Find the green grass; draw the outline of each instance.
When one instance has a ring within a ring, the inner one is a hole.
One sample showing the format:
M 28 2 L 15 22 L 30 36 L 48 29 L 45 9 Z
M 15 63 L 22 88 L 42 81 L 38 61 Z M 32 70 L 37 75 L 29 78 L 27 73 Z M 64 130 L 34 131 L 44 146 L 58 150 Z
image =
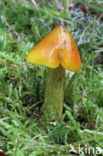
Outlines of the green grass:
M 85 14 L 79 9 L 70 8 L 66 14 L 66 1 L 64 1 L 63 6 L 64 10 L 60 11 L 57 10 L 55 4 L 55 0 L 53 5 L 49 2 L 45 0 L 41 2 L 36 1 L 38 9 L 34 7 L 31 1 L 19 0 L 2 0 L 0 6 L 0 150 L 4 152 L 9 156 L 31 156 L 62 155 L 68 155 L 71 145 L 75 148 L 77 153 L 79 144 L 83 147 L 99 147 L 102 151 L 103 147 L 103 65 L 99 63 L 95 63 L 96 58 L 101 56 L 99 51 L 103 52 L 103 26 L 102 17 L 100 20 L 101 11 L 95 11 L 96 7 L 102 9 L 101 0 L 93 0 L 88 3 L 88 12 Z M 44 100 L 44 94 L 46 78 L 46 67 L 37 66 L 30 64 L 26 64 L 25 58 L 29 50 L 41 40 L 46 35 L 50 32 L 52 28 L 59 24 L 64 24 L 74 37 L 76 41 L 82 60 L 82 67 L 80 71 L 74 75 L 70 72 L 66 72 L 64 88 L 65 92 L 64 107 L 64 112 L 59 122 L 50 122 L 48 117 L 44 120 L 40 114 L 41 107 Z M 95 6 L 93 9 L 90 5 Z

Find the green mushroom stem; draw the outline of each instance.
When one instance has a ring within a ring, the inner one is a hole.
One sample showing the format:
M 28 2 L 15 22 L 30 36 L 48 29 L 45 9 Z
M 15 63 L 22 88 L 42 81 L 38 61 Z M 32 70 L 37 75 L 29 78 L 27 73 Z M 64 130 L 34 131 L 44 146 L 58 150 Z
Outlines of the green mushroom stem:
M 50 111 L 53 111 L 56 116 L 60 117 L 62 115 L 63 109 L 64 93 L 64 87 L 63 89 L 64 84 L 64 80 L 65 70 L 61 67 L 63 66 L 59 66 L 59 67 L 54 69 L 48 68 L 47 77 L 46 84 L 45 97 L 44 102 L 42 108 L 42 112 L 46 112 L 50 113 Z

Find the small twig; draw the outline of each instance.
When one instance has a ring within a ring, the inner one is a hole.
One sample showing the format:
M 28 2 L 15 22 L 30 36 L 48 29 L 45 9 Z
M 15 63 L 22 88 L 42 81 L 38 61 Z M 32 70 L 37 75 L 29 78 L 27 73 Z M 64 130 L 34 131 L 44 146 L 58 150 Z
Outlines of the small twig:
M 103 16 L 103 12 L 98 18 L 97 21 L 101 21 L 100 20 Z
M 0 58 L 0 61 L 5 64 L 6 64 L 6 61 L 4 59 Z
M 2 140 L 6 140 L 7 142 L 8 138 L 1 136 L 0 137 Z
M 37 4 L 35 0 L 31 0 L 33 4 L 36 8 L 38 8 L 37 5 Z
M 8 24 L 7 20 L 5 16 L 5 21 L 6 25 L 13 33 L 14 34 L 18 37 L 19 41 L 20 39 L 20 38 L 19 34 L 15 31 L 13 27 L 9 25 L 9 22 Z
M 35 103 L 31 106 L 30 105 L 30 109 L 31 109 L 42 102 L 44 101 L 42 100 L 40 101 L 39 101 Z
M 80 45 L 83 37 L 84 36 L 86 31 L 87 31 L 88 27 L 88 25 L 84 30 L 80 37 L 79 42 L 78 40 L 78 45 Z
M 103 48 L 100 49 L 93 52 L 98 53 L 103 52 Z
M 4 118 L 0 119 L 3 121 L 9 119 L 11 117 L 6 117 Z

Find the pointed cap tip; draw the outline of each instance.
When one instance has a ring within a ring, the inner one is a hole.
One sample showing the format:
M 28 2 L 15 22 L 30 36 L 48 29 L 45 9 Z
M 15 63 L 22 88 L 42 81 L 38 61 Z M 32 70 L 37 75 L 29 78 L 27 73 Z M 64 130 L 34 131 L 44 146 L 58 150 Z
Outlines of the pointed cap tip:
M 55 28 L 43 39 L 33 48 L 31 50 L 28 54 L 26 58 L 26 62 L 31 62 L 31 63 L 43 65 L 52 68 L 57 68 L 59 65 L 60 64 L 66 69 L 74 72 L 80 70 L 81 66 L 81 61 L 79 53 L 75 42 L 72 36 L 68 30 L 63 25 L 59 25 Z

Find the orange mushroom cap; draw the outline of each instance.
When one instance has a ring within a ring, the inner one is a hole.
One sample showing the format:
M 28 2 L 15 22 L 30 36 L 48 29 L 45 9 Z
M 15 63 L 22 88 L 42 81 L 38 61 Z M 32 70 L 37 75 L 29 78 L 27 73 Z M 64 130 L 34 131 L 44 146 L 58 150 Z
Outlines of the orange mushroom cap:
M 27 56 L 26 59 L 27 62 L 31 62 L 35 64 L 38 64 L 46 66 L 52 68 L 56 68 L 61 64 L 64 69 L 67 69 L 71 71 L 78 71 L 81 67 L 81 61 L 79 53 L 75 42 L 71 34 L 64 26 L 60 25 L 55 28 L 43 39 L 33 48 L 31 50 Z

